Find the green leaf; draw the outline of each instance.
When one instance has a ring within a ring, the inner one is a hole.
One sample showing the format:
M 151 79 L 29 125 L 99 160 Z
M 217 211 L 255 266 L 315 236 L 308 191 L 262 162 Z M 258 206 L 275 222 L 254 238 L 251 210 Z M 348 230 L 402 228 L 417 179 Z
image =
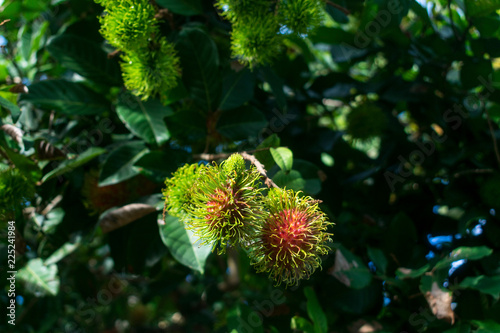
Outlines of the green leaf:
M 421 276 L 431 269 L 429 264 L 425 264 L 425 265 L 418 269 L 398 268 L 396 271 L 396 276 L 401 279 L 406 278 L 416 278 Z
M 18 118 L 21 112 L 18 106 L 6 99 L 0 96 L 0 105 L 5 108 L 9 110 L 14 121 L 14 122 L 17 121 Z
M 111 152 L 106 159 L 103 164 L 99 178 L 99 186 L 103 186 L 116 184 L 133 177 L 140 173 L 140 172 L 134 165 L 139 159 L 149 151 L 145 146 L 143 142 L 133 141 L 120 146 Z
M 480 292 L 492 295 L 495 299 L 499 299 L 500 295 L 500 276 L 494 276 L 490 277 L 482 275 L 474 277 L 467 277 L 460 283 L 459 287 L 464 288 L 469 288 L 479 290 Z
M 291 329 L 301 331 L 305 333 L 315 333 L 314 328 L 312 324 L 306 319 L 302 317 L 297 316 L 293 316 L 291 320 Z
M 219 57 L 217 47 L 215 43 L 204 31 L 194 28 L 184 28 L 179 35 L 179 40 L 177 45 L 181 59 L 183 80 L 193 100 L 205 111 L 213 111 L 218 104 L 221 92 L 222 81 L 219 70 Z
M 44 261 L 44 265 L 47 266 L 54 264 L 55 264 L 67 256 L 75 251 L 81 244 L 81 236 L 80 236 L 76 238 L 74 242 L 66 242 L 64 245 L 54 252 Z
M 222 113 L 217 123 L 216 128 L 219 133 L 233 140 L 242 140 L 252 136 L 257 136 L 264 127 L 268 125 L 264 115 L 260 111 L 253 107 L 249 106 L 245 106 L 235 110 L 227 111 Z
M 268 137 L 258 145 L 256 149 L 255 156 L 264 166 L 268 170 L 275 165 L 275 162 L 269 150 L 270 149 L 259 151 L 259 149 L 271 148 L 271 147 L 275 148 L 280 146 L 280 139 L 277 134 L 274 133 Z
M 307 310 L 309 317 L 312 321 L 314 325 L 314 333 L 326 333 L 328 330 L 328 325 L 326 316 L 320 304 L 312 287 L 309 286 L 304 288 L 304 293 L 307 299 Z
M 172 255 L 177 261 L 186 266 L 203 274 L 206 260 L 212 249 L 212 245 L 201 245 L 197 244 L 196 239 L 192 231 L 186 229 L 177 217 L 167 216 L 164 225 L 160 225 L 160 234 L 163 242 L 170 251 Z
M 63 80 L 46 80 L 30 85 L 28 94 L 20 94 L 19 101 L 31 103 L 40 108 L 51 110 L 53 109 L 67 115 L 81 115 L 102 114 L 110 109 L 107 101 L 101 96 L 80 83 L 76 83 Z
M 269 84 L 271 89 L 273 93 L 277 104 L 281 110 L 284 110 L 286 106 L 286 97 L 283 89 L 284 85 L 283 80 L 269 67 L 267 67 L 262 69 L 263 76 L 265 81 Z
M 36 183 L 42 176 L 42 172 L 37 164 L 33 160 L 6 147 L 4 147 L 3 150 L 5 153 L 14 164 L 17 169 L 28 179 Z
M 450 253 L 449 257 L 442 259 L 435 265 L 434 269 L 448 268 L 452 262 L 459 260 L 465 259 L 470 260 L 477 260 L 482 258 L 488 256 L 494 251 L 486 246 L 470 247 L 464 247 L 459 247 L 454 250 Z
M 316 165 L 310 162 L 304 160 L 298 159 L 293 160 L 294 165 L 294 169 L 300 172 L 301 175 L 305 182 L 304 187 L 304 192 L 305 192 L 311 195 L 315 195 L 319 193 L 322 187 L 320 177 L 319 179 L 320 169 Z
M 291 170 L 293 166 L 293 154 L 291 150 L 287 148 L 283 147 L 278 147 L 280 148 L 270 148 L 270 152 L 274 159 L 276 163 L 281 169 L 282 171 L 287 172 Z
M 500 9 L 500 0 L 465 0 L 465 4 L 468 15 L 478 17 L 484 16 L 499 9 Z
M 306 185 L 306 181 L 301 176 L 300 172 L 293 170 L 287 173 L 281 170 L 272 177 L 272 180 L 280 187 L 286 187 L 287 189 L 291 189 L 295 191 L 303 190 L 305 185 Z
M 96 157 L 106 152 L 106 150 L 102 148 L 98 147 L 91 147 L 73 159 L 66 160 L 60 163 L 58 167 L 45 174 L 43 178 L 42 177 L 42 182 L 46 182 L 48 180 L 61 175 L 67 172 L 69 172 L 87 163 Z
M 228 310 L 227 315 L 227 327 L 228 331 L 235 331 L 239 333 L 246 332 L 259 333 L 263 333 L 264 331 L 261 319 L 262 315 L 255 311 L 251 309 L 248 305 L 239 303 Z
M 368 286 L 371 282 L 372 276 L 368 268 L 360 258 L 338 243 L 335 247 L 337 248 L 335 255 L 335 265 L 331 274 L 347 287 L 355 289 L 361 289 Z
M 367 250 L 368 255 L 375 265 L 375 266 L 379 272 L 380 271 L 384 276 L 386 273 L 386 271 L 388 263 L 387 259 L 383 251 L 380 249 L 367 246 Z
M 483 81 L 479 79 L 481 78 L 486 79 L 493 71 L 492 66 L 490 60 L 482 59 L 467 59 L 464 63 L 461 69 L 460 74 L 460 78 L 462 85 L 465 89 L 471 89 L 480 85 L 482 85 Z
M 183 161 L 187 160 L 187 155 L 177 151 L 151 151 L 140 158 L 134 165 L 139 168 L 140 172 L 154 181 L 160 183 L 162 183 L 166 177 L 170 177 L 172 172 L 174 172 L 177 168 Z
M 471 320 L 472 325 L 478 326 L 478 329 L 473 332 L 478 333 L 496 333 L 500 332 L 500 323 L 497 322 L 493 320 L 485 320 L 481 321 L 477 320 Z
M 115 85 L 116 86 L 121 84 L 120 68 L 117 61 L 111 60 L 98 44 L 80 36 L 71 34 L 64 34 L 51 39 L 47 47 L 48 52 L 67 69 L 75 72 L 88 79 L 101 84 Z
M 239 72 L 232 72 L 223 79 L 222 90 L 222 99 L 220 104 L 219 109 L 224 110 L 233 109 L 243 105 L 250 100 L 253 96 L 253 90 L 255 82 L 255 79 L 249 69 L 244 69 Z
M 203 9 L 200 0 L 157 0 L 158 5 L 168 9 L 173 12 L 177 14 L 188 16 L 192 15 L 203 14 Z
M 156 144 L 159 146 L 163 145 L 170 137 L 170 134 L 166 126 L 164 118 L 173 114 L 172 110 L 168 106 L 163 106 L 159 100 L 155 99 L 150 99 L 146 102 L 142 101 L 137 97 L 129 94 L 123 94 L 120 98 L 116 111 L 120 119 L 132 133 L 150 144 Z
M 26 284 L 27 291 L 38 297 L 47 296 L 47 295 L 54 296 L 58 294 L 60 282 L 58 276 L 58 270 L 55 264 L 44 266 L 42 259 L 36 258 L 28 261 L 27 265 L 18 271 L 17 277 Z

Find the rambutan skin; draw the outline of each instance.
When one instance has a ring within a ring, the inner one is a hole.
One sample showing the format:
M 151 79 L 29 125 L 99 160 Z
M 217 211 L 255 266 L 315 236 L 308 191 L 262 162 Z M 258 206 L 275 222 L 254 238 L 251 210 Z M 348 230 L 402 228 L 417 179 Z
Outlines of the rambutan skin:
M 258 231 L 257 241 L 252 245 L 250 255 L 253 264 L 258 272 L 269 272 L 269 276 L 279 285 L 283 283 L 290 285 L 296 284 L 302 279 L 307 279 L 321 264 L 320 256 L 328 253 L 330 249 L 327 244 L 331 239 L 332 234 L 327 232 L 328 227 L 334 223 L 328 222 L 326 216 L 320 209 L 317 202 L 310 197 L 300 196 L 300 192 L 282 189 L 271 189 L 265 202 L 269 215 L 264 221 Z
M 227 246 L 240 245 L 244 247 L 249 244 L 255 233 L 259 222 L 264 218 L 266 213 L 262 208 L 262 201 L 260 175 L 253 166 L 246 170 L 243 158 L 238 154 L 234 154 L 220 165 L 215 164 L 211 167 L 205 168 L 194 185 L 192 194 L 193 204 L 189 210 L 191 218 L 187 223 L 187 227 L 192 230 L 204 243 L 212 243 L 219 253 L 224 253 Z

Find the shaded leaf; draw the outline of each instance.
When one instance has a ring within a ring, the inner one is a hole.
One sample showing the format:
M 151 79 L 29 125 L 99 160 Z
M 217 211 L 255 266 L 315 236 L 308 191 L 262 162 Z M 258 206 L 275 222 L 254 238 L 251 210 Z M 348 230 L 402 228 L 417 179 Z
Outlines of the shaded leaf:
M 134 165 L 141 157 L 149 151 L 146 147 L 143 142 L 135 141 L 121 145 L 110 153 L 103 164 L 99 178 L 99 186 L 102 186 L 116 184 L 133 177 L 140 173 L 140 172 Z
M 256 149 L 255 156 L 264 166 L 268 170 L 276 164 L 268 148 L 272 147 L 275 148 L 280 146 L 280 139 L 277 134 L 274 133 L 268 137 L 258 145 Z M 265 149 L 266 150 L 259 151 L 259 149 Z
M 279 170 L 271 179 L 280 187 L 286 187 L 287 189 L 291 189 L 295 191 L 303 190 L 306 182 L 301 175 L 299 171 L 293 170 L 288 173 L 284 172 L 285 171 Z
M 46 182 L 48 180 L 61 175 L 67 172 L 69 172 L 87 163 L 96 157 L 106 152 L 106 150 L 102 148 L 98 147 L 91 147 L 84 152 L 73 159 L 66 160 L 60 163 L 57 168 L 52 170 L 43 176 L 42 182 Z
M 500 9 L 500 0 L 465 0 L 465 4 L 468 15 L 478 17 L 483 16 Z
M 253 90 L 255 82 L 255 79 L 251 72 L 247 69 L 245 69 L 238 72 L 232 72 L 223 79 L 222 92 L 222 99 L 220 104 L 219 109 L 224 110 L 233 109 L 243 105 L 253 97 Z
M 219 133 L 233 140 L 239 140 L 246 139 L 251 136 L 257 136 L 260 132 L 267 124 L 265 116 L 258 110 L 250 106 L 246 106 L 235 110 L 227 111 L 222 113 L 217 123 L 216 128 Z
M 95 82 L 113 85 L 121 85 L 120 69 L 117 61 L 108 58 L 107 54 L 101 49 L 100 45 L 85 38 L 72 34 L 62 34 L 50 40 L 47 49 L 52 56 L 61 63 L 64 68 L 73 71 L 86 78 Z
M 372 275 L 369 270 L 360 258 L 350 252 L 341 245 L 338 245 L 335 254 L 335 264 L 333 268 L 329 273 L 343 284 L 350 288 L 359 289 L 363 288 L 369 285 L 372 279 Z
M 171 137 L 165 123 L 164 118 L 173 114 L 172 110 L 169 107 L 162 105 L 160 101 L 155 99 L 150 99 L 146 102 L 142 101 L 137 97 L 129 94 L 123 94 L 120 99 L 116 110 L 120 119 L 132 133 L 150 144 L 162 145 Z
M 492 295 L 494 298 L 498 299 L 500 296 L 500 276 L 494 276 L 490 277 L 482 275 L 474 277 L 466 277 L 459 285 L 460 288 L 469 288 L 479 290 L 480 292 Z
M 452 262 L 459 260 L 465 259 L 470 260 L 477 260 L 487 256 L 491 254 L 493 250 L 485 246 L 472 247 L 468 247 L 462 246 L 464 247 L 459 247 L 452 251 L 447 258 L 442 259 L 435 265 L 434 269 L 448 268 Z
M 50 255 L 47 259 L 44 260 L 44 265 L 47 266 L 54 264 L 55 264 L 61 260 L 75 251 L 81 244 L 81 236 L 79 236 L 72 242 L 67 242 L 61 247 Z
M 100 95 L 91 90 L 81 83 L 76 83 L 63 80 L 46 80 L 30 85 L 28 94 L 22 94 L 19 99 L 20 102 L 29 102 L 40 108 L 51 110 L 53 109 L 67 115 L 83 115 L 100 114 L 109 111 L 109 103 Z
M 5 108 L 9 110 L 14 121 L 18 121 L 17 120 L 21 112 L 18 106 L 6 99 L 1 96 L 0 97 L 0 105 Z
M 309 317 L 312 321 L 314 325 L 314 333 L 326 333 L 328 330 L 328 325 L 326 316 L 320 304 L 312 287 L 309 286 L 304 288 L 304 293 L 307 299 L 307 310 Z
M 291 329 L 297 330 L 301 331 L 305 333 L 315 333 L 314 328 L 312 324 L 306 319 L 302 317 L 297 316 L 293 316 L 291 320 Z
M 205 111 L 214 110 L 220 98 L 222 82 L 219 70 L 219 57 L 217 47 L 213 40 L 202 30 L 194 28 L 184 28 L 179 35 L 178 48 L 181 59 L 183 80 L 193 100 Z
M 182 264 L 194 270 L 204 273 L 204 268 L 206 260 L 212 249 L 212 245 L 199 245 L 192 231 L 185 229 L 184 225 L 175 217 L 171 216 L 167 216 L 164 224 L 160 225 L 160 233 L 162 240 L 169 250 L 174 258 Z

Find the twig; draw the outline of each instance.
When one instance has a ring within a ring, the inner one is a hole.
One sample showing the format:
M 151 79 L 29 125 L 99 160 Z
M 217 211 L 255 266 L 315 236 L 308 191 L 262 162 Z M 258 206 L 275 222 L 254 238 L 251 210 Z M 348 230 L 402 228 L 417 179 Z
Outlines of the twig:
M 62 201 L 63 197 L 62 195 L 58 195 L 41 211 L 40 215 L 46 215 L 56 206 Z
M 337 9 L 342 12 L 346 15 L 350 15 L 351 14 L 349 10 L 329 0 L 327 0 L 326 3 Z
M 464 175 L 471 174 L 479 174 L 492 173 L 495 171 L 492 169 L 473 169 L 471 170 L 465 170 L 454 174 L 454 178 L 458 178 Z
M 107 54 L 107 58 L 110 59 L 114 58 L 117 55 L 122 51 L 119 49 L 117 49 Z
M 0 22 L 0 26 L 1 26 L 6 23 L 12 20 L 8 19 L 5 19 L 7 20 L 2 20 L 4 21 Z
M 485 110 L 485 114 L 486 114 L 490 132 L 493 142 L 496 158 L 500 169 L 500 153 L 498 147 L 497 141 L 495 135 L 491 119 L 488 111 L 486 107 Z
M 249 161 L 255 166 L 257 170 L 261 175 L 261 176 L 265 178 L 265 183 L 269 188 L 273 187 L 275 188 L 279 188 L 267 175 L 267 173 L 264 167 L 255 157 L 255 156 L 251 155 L 246 152 L 241 152 L 240 155 L 245 159 Z
M 8 164 L 13 165 L 14 165 L 14 164 L 7 154 L 3 151 L 2 147 L 0 147 L 0 155 L 7 160 Z

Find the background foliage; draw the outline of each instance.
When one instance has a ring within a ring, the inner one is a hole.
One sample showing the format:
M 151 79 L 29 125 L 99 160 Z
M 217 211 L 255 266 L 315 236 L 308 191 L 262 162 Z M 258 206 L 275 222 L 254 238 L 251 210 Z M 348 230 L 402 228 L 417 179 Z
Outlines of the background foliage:
M 15 332 L 95 332 L 99 331 L 174 332 L 285 332 L 293 330 L 309 332 L 500 332 L 500 159 L 497 146 L 500 121 L 500 0 L 427 1 L 401 0 L 328 0 L 321 26 L 301 37 L 282 30 L 283 46 L 271 64 L 249 70 L 230 57 L 230 25 L 208 0 L 155 0 L 158 6 L 169 10 L 158 29 L 174 44 L 181 61 L 182 79 L 161 103 L 158 99 L 141 100 L 124 90 L 117 56 L 107 57 L 114 49 L 99 35 L 101 7 L 89 0 L 0 0 L 0 21 L 11 20 L 1 25 L 0 92 L 1 116 L 0 161 L 2 280 L 7 266 L 7 219 L 16 221 L 17 316 Z M 193 235 L 170 217 L 161 221 L 163 180 L 183 164 L 200 160 L 200 153 L 225 153 L 270 147 L 279 149 L 255 153 L 278 185 L 300 190 L 323 201 L 321 207 L 335 223 L 331 254 L 323 258 L 323 269 L 296 288 L 275 287 L 264 274 L 256 274 L 244 253 L 232 252 L 219 256 L 193 244 Z M 6 285 L 0 297 L 3 310 L 8 301 Z M 4 316 L 0 331 L 12 330 Z

